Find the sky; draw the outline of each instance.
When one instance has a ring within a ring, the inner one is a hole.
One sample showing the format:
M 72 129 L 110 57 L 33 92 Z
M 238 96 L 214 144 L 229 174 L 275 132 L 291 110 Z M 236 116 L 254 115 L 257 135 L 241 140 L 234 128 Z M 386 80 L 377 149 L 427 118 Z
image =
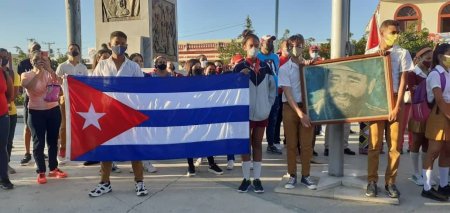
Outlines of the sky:
M 228 39 L 235 38 L 243 31 L 246 17 L 250 15 L 256 35 L 275 34 L 275 0 L 178 0 L 178 41 Z M 59 48 L 62 53 L 66 52 L 66 21 L 65 0 L 0 0 L 0 17 L 4 20 L 0 36 L 0 46 L 14 53 L 16 45 L 26 51 L 28 44 L 27 39 L 34 38 L 42 45 L 44 50 L 49 49 L 44 43 L 55 43 L 52 47 L 55 51 Z M 280 0 L 279 13 L 279 37 L 283 36 L 284 29 L 289 29 L 292 34 L 302 33 L 306 38 L 313 37 L 320 43 L 331 37 L 331 0 Z M 377 6 L 379 0 L 351 0 L 351 18 L 350 29 L 356 39 L 363 36 L 365 28 Z M 88 48 L 95 48 L 95 27 L 94 2 L 99 0 L 81 0 L 82 44 L 83 52 L 85 56 Z

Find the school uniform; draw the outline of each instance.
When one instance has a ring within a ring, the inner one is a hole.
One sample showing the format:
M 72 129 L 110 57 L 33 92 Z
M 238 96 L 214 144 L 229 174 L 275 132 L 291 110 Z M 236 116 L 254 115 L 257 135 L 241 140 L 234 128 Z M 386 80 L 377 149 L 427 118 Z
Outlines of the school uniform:
M 411 93 L 411 97 L 414 97 L 414 92 L 413 88 L 418 85 L 423 81 L 427 79 L 427 75 L 426 73 L 422 71 L 420 67 L 416 66 L 413 72 L 408 73 L 408 86 L 410 89 Z M 408 124 L 408 130 L 413 133 L 419 133 L 417 134 L 425 133 L 426 123 L 427 122 L 423 122 L 417 121 L 414 118 L 410 117 Z
M 387 130 L 386 139 L 389 149 L 387 167 L 385 175 L 385 185 L 394 184 L 397 175 L 400 157 L 400 153 L 398 149 L 398 145 L 401 132 L 400 129 L 400 123 L 403 119 L 403 110 L 399 111 L 397 120 L 392 122 L 387 121 L 382 121 L 370 122 L 370 136 L 368 154 L 368 182 L 378 182 L 378 175 L 379 157 L 383 140 L 384 130 Z M 391 59 L 391 69 L 392 67 L 391 77 L 393 81 L 393 85 L 394 101 L 397 101 L 398 94 L 402 72 L 410 71 L 414 71 L 414 66 L 409 51 L 406 50 L 396 45 L 395 45 L 389 50 Z M 376 53 L 380 50 L 378 46 L 367 51 L 366 54 Z
M 437 103 L 435 103 L 433 108 L 427 121 L 426 126 L 425 137 L 430 140 L 439 141 L 450 141 L 450 119 L 445 116 L 439 108 Z M 427 78 L 427 98 L 429 103 L 435 101 L 433 90 L 435 88 L 441 88 L 440 72 L 441 73 L 444 73 L 446 81 L 446 85 L 443 91 L 442 95 L 445 103 L 450 103 L 450 75 L 449 71 L 446 71 L 442 66 L 438 65 L 435 69 L 440 73 L 435 72 L 436 71 L 431 72 Z

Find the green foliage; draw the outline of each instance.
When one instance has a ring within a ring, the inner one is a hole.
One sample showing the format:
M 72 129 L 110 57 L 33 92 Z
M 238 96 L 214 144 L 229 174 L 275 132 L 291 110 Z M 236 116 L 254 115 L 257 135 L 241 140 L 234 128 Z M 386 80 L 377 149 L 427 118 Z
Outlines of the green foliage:
M 414 55 L 424 47 L 428 47 L 433 48 L 434 42 L 428 39 L 429 35 L 429 31 L 426 27 L 420 31 L 410 30 L 400 33 L 399 44 L 402 48 L 406 49 L 413 55 Z
M 14 100 L 16 106 L 20 106 L 24 105 L 25 99 L 23 95 L 18 95 L 15 100 L 15 102 Z
M 13 58 L 13 63 L 17 65 L 18 64 L 23 60 L 27 59 L 28 57 L 28 56 L 20 47 L 16 46 L 14 47 L 16 50 L 17 56 Z
M 367 36 L 364 36 L 358 40 L 352 39 L 351 42 L 354 48 L 354 55 L 361 55 L 365 54 L 367 41 Z
M 224 47 L 219 46 L 218 50 L 219 52 L 219 56 L 220 60 L 225 62 L 226 63 L 230 62 L 230 60 L 234 55 L 239 53 L 240 54 L 244 56 L 246 55 L 246 52 L 243 50 L 241 40 L 243 35 L 239 35 L 236 39 L 232 39 L 231 42 L 223 46 Z M 252 21 L 249 15 L 248 17 L 247 15 L 245 29 L 249 30 L 253 30 Z

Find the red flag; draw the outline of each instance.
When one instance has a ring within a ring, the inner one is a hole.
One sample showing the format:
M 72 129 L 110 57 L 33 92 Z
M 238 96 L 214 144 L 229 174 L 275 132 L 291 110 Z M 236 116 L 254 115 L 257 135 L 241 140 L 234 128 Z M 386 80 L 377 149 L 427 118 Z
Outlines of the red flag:
M 369 33 L 366 46 L 366 50 L 372 49 L 373 48 L 379 45 L 379 32 L 376 18 L 376 14 L 374 14 L 371 20 L 370 25 Z

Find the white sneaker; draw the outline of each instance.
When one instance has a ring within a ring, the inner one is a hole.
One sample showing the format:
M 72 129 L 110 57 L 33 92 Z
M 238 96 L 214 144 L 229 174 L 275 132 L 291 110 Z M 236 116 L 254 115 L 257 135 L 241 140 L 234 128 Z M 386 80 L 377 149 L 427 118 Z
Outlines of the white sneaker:
M 157 171 L 156 167 L 154 167 L 150 161 L 144 161 L 143 163 L 144 169 L 146 172 L 151 173 L 156 173 Z
M 67 161 L 67 159 L 60 156 L 58 156 L 58 164 L 61 165 L 66 165 Z
M 414 182 L 415 184 L 419 186 L 423 186 L 424 185 L 424 181 L 422 176 L 417 174 L 415 174 L 411 176 L 410 180 Z
M 296 184 L 297 184 L 297 178 L 295 177 L 289 177 L 289 180 L 287 182 L 284 186 L 284 188 L 289 189 L 294 189 Z
M 234 160 L 229 160 L 227 164 L 227 170 L 233 170 L 234 166 Z
M 276 146 L 278 150 L 282 150 L 283 148 L 284 147 L 280 144 L 274 144 L 275 148 Z
M 90 190 L 89 196 L 92 197 L 98 197 L 104 194 L 108 193 L 112 191 L 112 188 L 110 183 L 99 183 L 91 192 Z
M 201 164 L 203 159 L 202 158 L 198 158 L 194 164 L 195 167 L 199 167 Z
M 136 182 L 135 187 L 135 189 L 137 196 L 144 196 L 148 195 L 148 190 L 146 189 L 145 185 L 141 180 L 140 182 Z
M 116 162 L 113 162 L 112 167 L 112 172 L 117 173 L 121 173 L 122 172 L 120 168 L 117 166 Z

